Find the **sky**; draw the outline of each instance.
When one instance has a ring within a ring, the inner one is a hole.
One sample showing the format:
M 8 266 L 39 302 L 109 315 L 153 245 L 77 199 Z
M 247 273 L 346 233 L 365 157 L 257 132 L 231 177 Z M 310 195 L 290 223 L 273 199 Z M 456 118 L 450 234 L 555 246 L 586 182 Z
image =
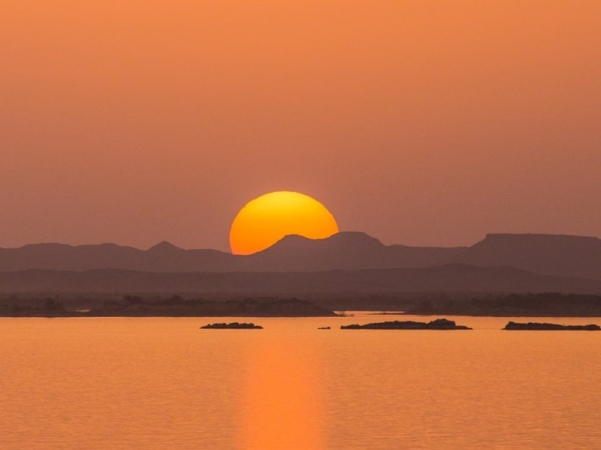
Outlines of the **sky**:
M 388 244 L 435 246 L 471 245 L 491 232 L 601 235 L 601 2 L 597 0 L 438 0 L 106 0 L 91 3 L 78 0 L 0 0 L 0 247 L 17 247 L 28 243 L 59 242 L 76 245 L 111 242 L 145 249 L 165 239 L 180 247 L 228 249 L 228 230 L 239 209 L 256 196 L 275 190 L 299 191 L 322 201 L 335 217 L 341 230 L 365 232 Z

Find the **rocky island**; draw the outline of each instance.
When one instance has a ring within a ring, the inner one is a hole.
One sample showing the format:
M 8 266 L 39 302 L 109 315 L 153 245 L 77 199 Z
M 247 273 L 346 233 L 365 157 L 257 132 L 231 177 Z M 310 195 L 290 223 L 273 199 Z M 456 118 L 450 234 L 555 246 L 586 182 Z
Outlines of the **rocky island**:
M 381 330 L 471 330 L 471 328 L 462 325 L 458 325 L 453 321 L 442 318 L 426 323 L 427 322 L 405 321 L 391 321 L 375 323 L 370 323 L 362 325 L 354 324 L 345 326 L 341 326 L 341 329 L 360 330 L 358 329 Z
M 517 330 L 549 331 L 600 331 L 601 327 L 595 324 L 581 325 L 564 325 L 548 323 L 538 323 L 534 322 L 522 323 L 518 323 L 511 321 L 509 321 L 503 330 L 508 330 L 512 331 Z
M 233 322 L 231 323 L 217 323 L 209 324 L 199 327 L 202 329 L 263 329 L 263 327 L 259 325 L 255 325 L 254 323 L 243 323 Z

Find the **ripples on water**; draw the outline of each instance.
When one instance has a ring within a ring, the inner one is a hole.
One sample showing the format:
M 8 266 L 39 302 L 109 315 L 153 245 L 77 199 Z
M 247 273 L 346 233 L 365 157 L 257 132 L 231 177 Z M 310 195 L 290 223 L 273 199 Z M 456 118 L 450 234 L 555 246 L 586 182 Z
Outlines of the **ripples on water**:
M 381 320 L 376 316 L 365 317 L 309 319 L 255 319 L 265 330 L 198 330 L 199 326 L 216 319 L 0 319 L 0 449 L 333 449 L 598 448 L 601 437 L 601 375 L 601 332 L 500 332 L 507 319 L 457 318 L 458 323 L 473 326 L 475 331 L 341 331 L 340 324 Z M 563 323 L 590 323 L 592 319 L 555 319 Z M 333 330 L 316 330 L 328 324 Z

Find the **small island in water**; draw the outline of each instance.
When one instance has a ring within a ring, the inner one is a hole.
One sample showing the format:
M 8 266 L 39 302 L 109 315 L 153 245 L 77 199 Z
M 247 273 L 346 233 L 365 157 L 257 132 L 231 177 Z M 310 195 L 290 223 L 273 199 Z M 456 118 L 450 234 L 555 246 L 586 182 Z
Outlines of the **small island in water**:
M 503 330 L 508 330 L 512 331 L 517 330 L 550 331 L 600 331 L 601 327 L 595 324 L 581 325 L 564 325 L 548 323 L 538 323 L 536 322 L 520 323 L 509 321 Z
M 254 323 L 243 323 L 233 322 L 231 323 L 217 323 L 209 324 L 199 327 L 202 329 L 263 329 L 263 327 L 259 325 L 255 325 Z
M 471 330 L 471 328 L 462 325 L 458 325 L 453 321 L 442 318 L 429 322 L 403 321 L 390 321 L 360 325 L 356 324 L 341 326 L 341 329 L 360 330 L 360 329 L 377 330 Z

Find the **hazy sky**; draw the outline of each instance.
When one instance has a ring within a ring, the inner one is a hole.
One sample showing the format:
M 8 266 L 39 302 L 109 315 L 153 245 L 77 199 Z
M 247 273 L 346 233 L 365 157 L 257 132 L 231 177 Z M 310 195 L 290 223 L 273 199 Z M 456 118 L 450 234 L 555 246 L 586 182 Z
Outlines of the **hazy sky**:
M 111 242 L 145 248 L 165 239 L 185 248 L 228 248 L 229 225 L 240 208 L 252 198 L 273 190 L 296 190 L 317 198 L 331 210 L 343 230 L 362 230 L 388 243 L 449 246 L 475 243 L 489 232 L 542 232 L 601 236 L 601 0 L 410 1 L 406 0 L 167 0 L 0 0 L 0 247 L 10 247 L 37 242 L 92 243 Z

